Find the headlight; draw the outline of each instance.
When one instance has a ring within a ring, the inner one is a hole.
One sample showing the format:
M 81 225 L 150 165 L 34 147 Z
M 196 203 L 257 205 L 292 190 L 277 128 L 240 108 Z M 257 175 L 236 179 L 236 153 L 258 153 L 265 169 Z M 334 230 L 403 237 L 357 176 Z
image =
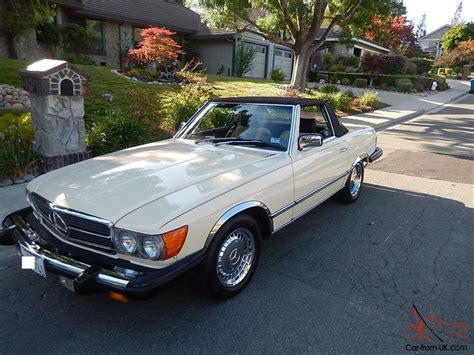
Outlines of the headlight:
M 147 258 L 155 260 L 161 259 L 163 254 L 164 249 L 163 242 L 161 236 L 145 236 L 142 241 L 143 251 L 144 256 Z
M 128 254 L 133 254 L 137 251 L 138 247 L 138 242 L 136 234 L 129 232 L 123 231 L 125 232 L 120 232 L 117 239 L 117 246 L 124 252 Z
M 172 231 L 158 235 L 147 235 L 125 230 L 115 229 L 113 234 L 116 247 L 122 253 L 152 260 L 165 260 L 176 256 L 181 250 L 187 236 L 188 226 L 184 226 Z

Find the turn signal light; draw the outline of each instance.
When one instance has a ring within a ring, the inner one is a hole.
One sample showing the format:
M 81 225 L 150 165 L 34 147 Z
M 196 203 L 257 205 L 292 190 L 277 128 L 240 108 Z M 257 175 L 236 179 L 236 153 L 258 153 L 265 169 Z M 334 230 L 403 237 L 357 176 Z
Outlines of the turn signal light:
M 188 226 L 184 226 L 177 229 L 167 233 L 161 234 L 162 240 L 163 240 L 166 252 L 164 259 L 168 259 L 177 255 L 181 250 L 186 238 L 188 230 Z
M 115 292 L 111 292 L 113 291 L 109 292 L 109 297 L 113 300 L 124 303 L 126 303 L 128 302 L 128 298 L 122 294 Z

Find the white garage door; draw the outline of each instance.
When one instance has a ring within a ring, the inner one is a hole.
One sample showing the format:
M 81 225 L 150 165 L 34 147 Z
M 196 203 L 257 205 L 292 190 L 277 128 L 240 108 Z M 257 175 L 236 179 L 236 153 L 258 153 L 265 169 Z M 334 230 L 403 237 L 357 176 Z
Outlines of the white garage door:
M 293 53 L 290 51 L 275 49 L 274 54 L 274 68 L 280 68 L 283 72 L 285 74 L 285 78 L 286 80 L 290 80 L 292 72 L 293 62 Z
M 256 54 L 253 63 L 253 69 L 244 74 L 245 77 L 260 78 L 265 78 L 265 67 L 266 59 L 267 47 L 255 44 L 245 43 L 245 48 L 255 48 Z

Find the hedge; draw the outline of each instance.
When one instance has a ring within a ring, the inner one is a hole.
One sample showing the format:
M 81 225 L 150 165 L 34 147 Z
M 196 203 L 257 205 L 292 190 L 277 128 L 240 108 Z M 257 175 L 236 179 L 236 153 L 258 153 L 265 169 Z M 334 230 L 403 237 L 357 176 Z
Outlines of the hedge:
M 438 85 L 437 90 L 442 91 L 448 88 L 445 78 L 435 75 L 430 76 L 410 75 L 391 75 L 379 74 L 357 73 L 336 72 L 322 71 L 313 71 L 309 77 L 309 82 L 313 78 L 317 78 L 322 76 L 329 77 L 334 84 L 337 80 L 341 81 L 348 82 L 353 85 L 357 79 L 366 79 L 372 86 L 384 88 L 389 87 L 395 88 L 397 85 L 397 81 L 401 79 L 406 79 L 410 81 L 416 91 L 423 91 L 430 90 L 433 81 L 436 81 Z

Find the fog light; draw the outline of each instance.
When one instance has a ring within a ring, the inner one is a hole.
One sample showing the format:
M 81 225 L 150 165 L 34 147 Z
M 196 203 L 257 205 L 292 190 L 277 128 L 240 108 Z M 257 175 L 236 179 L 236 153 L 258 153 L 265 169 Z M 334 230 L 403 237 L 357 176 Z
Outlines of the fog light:
M 143 250 L 144 256 L 150 259 L 157 260 L 161 258 L 163 250 L 163 242 L 160 236 L 147 236 L 145 237 L 144 237 L 142 242 L 143 246 Z
M 119 243 L 122 249 L 126 252 L 130 254 L 134 254 L 136 252 L 138 244 L 137 239 L 137 238 L 134 234 L 128 233 L 124 233 L 119 236 Z

